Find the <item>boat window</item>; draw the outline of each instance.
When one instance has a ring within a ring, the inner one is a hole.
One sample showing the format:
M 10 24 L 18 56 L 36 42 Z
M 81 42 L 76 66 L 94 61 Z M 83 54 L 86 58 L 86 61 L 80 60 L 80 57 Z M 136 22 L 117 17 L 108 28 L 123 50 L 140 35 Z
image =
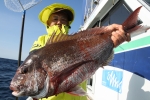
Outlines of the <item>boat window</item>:
M 150 11 L 150 0 L 138 0 L 144 7 Z
M 97 21 L 93 26 L 92 28 L 96 27 L 100 27 L 99 26 L 100 21 Z
M 94 85 L 93 80 L 93 76 L 87 80 L 87 88 L 88 92 L 93 93 L 94 91 L 93 87 Z
M 109 12 L 102 20 L 100 27 L 101 26 L 108 26 L 110 24 L 109 19 Z
M 93 80 L 92 76 L 91 78 L 88 79 L 87 84 L 88 85 L 92 86 Z
M 149 5 L 150 5 L 150 0 L 142 0 L 145 2 Z
M 129 15 L 130 15 L 131 11 L 124 3 L 120 3 L 114 7 L 109 13 L 107 16 L 108 17 L 103 18 L 101 22 L 101 26 L 106 26 L 110 24 L 116 23 L 117 24 L 122 24 Z
M 122 4 L 123 5 L 118 5 L 120 6 L 116 7 L 111 11 L 110 11 L 109 15 L 111 16 L 109 18 L 110 24 L 117 23 L 118 24 L 122 24 L 130 14 L 130 12 L 126 7 L 126 6 Z
M 146 2 L 150 5 L 150 0 L 143 0 Z

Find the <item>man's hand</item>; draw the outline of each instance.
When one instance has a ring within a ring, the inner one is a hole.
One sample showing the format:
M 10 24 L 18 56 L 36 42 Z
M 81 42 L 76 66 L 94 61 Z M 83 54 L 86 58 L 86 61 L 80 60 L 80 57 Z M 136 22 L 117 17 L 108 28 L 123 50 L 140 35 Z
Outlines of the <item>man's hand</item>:
M 130 34 L 125 32 L 122 25 L 117 24 L 113 24 L 107 27 L 109 28 L 107 29 L 111 30 L 112 34 L 111 32 L 111 38 L 114 44 L 114 47 L 116 47 L 125 41 L 128 41 L 128 43 L 131 39 Z

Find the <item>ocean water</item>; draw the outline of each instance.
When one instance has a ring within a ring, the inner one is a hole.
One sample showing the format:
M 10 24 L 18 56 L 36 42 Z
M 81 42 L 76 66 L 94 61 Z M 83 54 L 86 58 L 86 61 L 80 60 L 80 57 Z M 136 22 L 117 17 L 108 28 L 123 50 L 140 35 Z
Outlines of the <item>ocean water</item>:
M 3 58 L 0 58 L 0 100 L 26 100 L 27 97 L 21 97 L 17 98 L 12 95 L 12 92 L 9 88 L 9 87 L 11 80 L 15 73 L 17 69 L 18 65 L 18 61 L 16 60 L 7 59 Z

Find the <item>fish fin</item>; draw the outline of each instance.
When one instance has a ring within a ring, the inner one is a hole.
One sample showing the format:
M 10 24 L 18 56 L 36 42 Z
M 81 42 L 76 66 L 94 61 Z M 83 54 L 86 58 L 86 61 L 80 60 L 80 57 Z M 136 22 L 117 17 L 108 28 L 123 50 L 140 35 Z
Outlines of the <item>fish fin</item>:
M 140 10 L 142 6 L 139 7 L 134 11 L 130 14 L 130 16 L 126 19 L 122 25 L 123 25 L 125 31 L 131 34 L 136 33 L 136 34 L 139 33 L 137 34 L 145 32 L 149 29 L 150 29 L 150 26 L 139 25 L 138 21 L 138 17 Z
M 73 88 L 66 92 L 69 94 L 77 96 L 87 96 L 88 95 L 86 91 L 82 88 L 79 86 L 77 86 Z
M 140 25 L 136 26 L 133 28 L 127 31 L 131 34 L 135 34 L 134 35 L 142 33 L 147 32 L 148 29 L 150 29 L 150 26 L 144 25 Z
M 123 25 L 124 29 L 124 30 L 128 30 L 136 26 L 137 26 L 138 22 L 138 15 L 142 6 L 139 7 L 134 11 L 130 14 L 130 16 L 126 19 L 122 25 Z
M 59 33 L 57 36 L 56 32 L 53 32 L 50 38 L 47 40 L 46 45 L 59 42 L 66 41 L 72 39 L 72 36 L 70 35 L 66 35 L 62 33 Z
M 72 40 L 77 39 L 82 39 L 82 37 L 85 37 L 83 38 L 88 37 L 92 35 L 95 35 L 101 33 L 103 34 L 106 30 L 106 28 L 105 27 L 99 28 L 100 27 L 96 27 L 94 28 L 85 30 L 74 33 L 69 35 L 70 34 L 67 35 L 63 33 L 61 33 L 57 34 L 57 31 L 52 33 L 51 37 L 47 40 L 46 45 L 59 42 Z

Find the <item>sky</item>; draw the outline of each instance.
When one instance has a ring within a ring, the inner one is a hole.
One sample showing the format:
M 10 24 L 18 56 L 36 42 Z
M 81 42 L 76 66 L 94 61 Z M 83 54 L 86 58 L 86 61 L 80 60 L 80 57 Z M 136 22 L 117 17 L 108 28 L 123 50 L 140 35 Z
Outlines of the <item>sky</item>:
M 71 29 L 70 29 L 69 33 L 73 33 L 78 31 L 82 23 L 83 17 L 83 4 L 82 0 L 41 0 L 43 1 L 36 5 L 35 5 L 26 11 L 25 19 L 23 40 L 22 49 L 22 53 L 21 60 L 23 61 L 28 56 L 29 52 L 30 49 L 34 41 L 37 40 L 40 35 L 46 34 L 46 30 L 44 25 L 39 21 L 38 16 L 39 12 L 45 7 L 53 3 L 61 3 L 66 4 L 72 7 L 75 11 L 75 17 L 74 21 L 71 25 Z M 4 0 L 0 0 L 0 58 L 6 58 L 11 59 L 18 60 L 19 51 L 20 39 L 21 33 L 22 19 L 23 11 L 21 12 L 15 12 L 10 9 L 7 9 L 9 8 L 5 6 Z M 10 1 L 12 0 L 8 0 Z

